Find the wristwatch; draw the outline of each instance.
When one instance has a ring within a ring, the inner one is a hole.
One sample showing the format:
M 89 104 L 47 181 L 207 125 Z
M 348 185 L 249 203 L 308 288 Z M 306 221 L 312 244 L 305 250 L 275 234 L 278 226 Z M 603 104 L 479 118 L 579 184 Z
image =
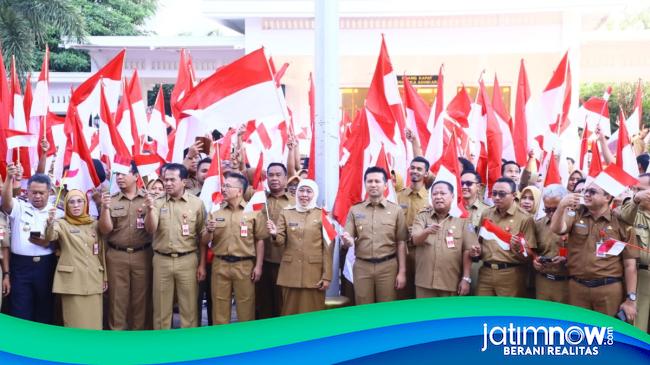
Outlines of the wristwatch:
M 469 285 L 470 283 L 471 285 L 472 281 L 470 277 L 462 277 L 462 280 L 466 281 Z
M 629 299 L 631 301 L 635 301 L 637 300 L 637 296 L 636 292 L 630 292 L 628 293 L 627 294 L 627 299 Z

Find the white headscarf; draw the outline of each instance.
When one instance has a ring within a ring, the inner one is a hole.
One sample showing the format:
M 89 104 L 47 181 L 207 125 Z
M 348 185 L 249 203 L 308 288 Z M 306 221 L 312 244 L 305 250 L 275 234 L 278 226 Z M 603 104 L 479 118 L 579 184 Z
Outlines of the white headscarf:
M 319 191 L 318 187 L 316 182 L 310 179 L 302 179 L 299 183 L 296 190 L 296 210 L 299 212 L 306 212 L 316 207 L 316 202 L 318 197 Z M 299 202 L 298 195 L 298 191 L 304 186 L 311 188 L 314 194 L 312 199 L 306 207 L 302 207 Z

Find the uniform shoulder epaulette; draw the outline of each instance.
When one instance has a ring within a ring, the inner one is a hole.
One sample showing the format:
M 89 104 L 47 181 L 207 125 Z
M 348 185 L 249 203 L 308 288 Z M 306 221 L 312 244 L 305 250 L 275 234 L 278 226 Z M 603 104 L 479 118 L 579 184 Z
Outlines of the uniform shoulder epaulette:
M 360 201 L 359 201 L 353 204 L 352 206 L 356 206 L 361 204 L 365 202 L 364 200 Z
M 283 208 L 283 210 L 292 210 L 296 208 L 296 206 L 294 203 L 293 205 L 289 205 Z
M 428 206 L 426 207 L 424 207 L 419 210 L 418 213 L 428 213 L 432 211 L 433 209 L 432 207 Z

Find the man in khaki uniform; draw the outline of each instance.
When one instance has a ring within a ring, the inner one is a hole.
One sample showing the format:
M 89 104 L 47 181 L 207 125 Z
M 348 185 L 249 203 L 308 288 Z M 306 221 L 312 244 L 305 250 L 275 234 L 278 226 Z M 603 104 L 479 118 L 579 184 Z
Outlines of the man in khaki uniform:
M 0 296 L 0 309 L 2 305 L 2 298 L 8 296 L 11 290 L 10 280 L 9 263 L 10 231 L 8 223 L 9 222 L 5 213 L 0 211 L 0 282 L 1 291 Z
M 410 165 L 409 170 L 411 181 L 411 186 L 406 188 L 399 192 L 397 196 L 399 205 L 405 211 L 406 225 L 411 233 L 414 220 L 418 213 L 424 208 L 429 205 L 429 199 L 427 190 L 424 182 L 429 173 L 429 163 L 425 158 L 418 156 L 413 159 Z M 398 299 L 415 299 L 415 247 L 412 241 L 412 237 L 408 238 L 407 245 L 406 272 L 406 284 L 404 289 L 398 291 Z
M 482 197 L 481 180 L 480 175 L 473 171 L 464 171 L 461 175 L 461 188 L 464 206 L 470 215 L 468 224 L 477 234 L 480 227 L 480 222 L 481 216 L 485 210 L 491 207 L 484 203 Z M 471 278 L 472 283 L 471 288 L 472 294 L 476 294 L 478 283 L 478 274 L 482 263 L 479 256 L 472 257 Z
M 639 205 L 638 212 L 635 221 L 635 228 L 637 239 L 637 245 L 644 249 L 639 251 L 638 275 L 637 292 L 637 316 L 634 321 L 634 325 L 643 331 L 650 333 L 650 268 L 649 270 L 650 261 L 650 204 L 643 201 Z M 639 186 L 644 189 L 650 188 L 650 174 L 645 173 L 639 176 Z
M 532 262 L 534 268 L 537 272 L 535 279 L 536 298 L 540 300 L 544 300 L 564 303 L 568 303 L 568 286 L 569 276 L 566 266 L 566 253 L 564 256 L 560 255 L 560 248 L 566 249 L 566 235 L 561 236 L 554 233 L 550 228 L 550 223 L 560 201 L 568 192 L 561 184 L 553 184 L 544 188 L 543 194 L 544 210 L 547 215 L 535 222 L 535 230 L 538 248 L 537 251 L 540 256 L 536 257 Z
M 471 263 L 470 252 L 472 246 L 478 247 L 478 241 L 476 235 L 466 219 L 451 217 L 449 213 L 453 198 L 453 186 L 443 180 L 433 183 L 431 192 L 433 208 L 425 208 L 417 216 L 413 225 L 412 235 L 416 250 L 416 266 L 415 281 L 417 298 L 438 297 L 469 294 L 471 281 L 470 276 Z
M 523 234 L 528 257 L 532 257 L 533 249 L 537 247 L 534 229 L 534 219 L 518 206 L 515 202 L 516 184 L 509 178 L 503 177 L 497 179 L 491 191 L 495 206 L 484 211 L 481 218 L 481 225 L 487 218 L 503 230 L 513 235 L 513 239 L 510 243 L 510 250 L 505 250 L 493 239 L 480 238 L 481 246 L 481 257 L 483 264 L 479 272 L 479 282 L 476 295 L 491 296 L 499 296 L 522 297 L 526 296 L 527 262 L 528 258 L 524 257 L 522 248 L 516 241 L 514 235 Z
M 638 250 L 626 246 L 621 253 L 615 256 L 599 253 L 598 248 L 604 240 L 612 239 L 625 242 L 636 243 L 635 235 L 631 226 L 636 218 L 639 202 L 650 201 L 650 191 L 639 192 L 618 210 L 611 210 L 609 205 L 613 197 L 593 182 L 584 189 L 584 206 L 580 206 L 580 194 L 569 194 L 562 199 L 552 219 L 551 228 L 556 234 L 568 234 L 568 252 L 567 267 L 571 279 L 569 283 L 569 304 L 597 311 L 613 317 L 620 310 L 624 311 L 628 321 L 634 321 L 636 314 L 636 293 L 637 275 L 636 260 L 639 256 Z M 572 216 L 566 215 L 566 209 L 573 206 L 576 214 Z
M 375 166 L 367 169 L 364 174 L 365 187 L 368 195 L 368 199 L 351 207 L 342 238 L 345 245 L 349 247 L 354 246 L 356 258 L 353 269 L 353 280 L 356 305 L 379 302 L 396 300 L 396 291 L 403 288 L 406 280 L 405 259 L 406 253 L 405 242 L 408 236 L 408 232 L 403 211 L 399 206 L 386 200 L 383 195 L 386 189 L 388 176 L 382 168 Z
M 153 263 L 153 329 L 170 329 L 171 325 L 174 294 L 176 292 L 181 320 L 180 326 L 184 328 L 198 326 L 197 308 L 198 282 L 205 278 L 205 246 L 199 245 L 199 237 L 205 225 L 205 207 L 199 198 L 185 190 L 183 181 L 187 176 L 187 170 L 184 165 L 172 163 L 166 166 L 163 179 L 166 195 L 154 201 L 152 196 L 148 195 L 146 199 L 147 214 L 145 220 L 145 228 L 148 233 L 153 235 L 153 248 L 154 252 Z
M 151 325 L 152 303 L 151 295 L 152 277 L 152 260 L 151 235 L 145 231 L 145 192 L 137 188 L 138 171 L 136 165 L 132 161 L 129 173 L 116 173 L 115 178 L 120 191 L 112 195 L 105 193 L 102 200 L 102 205 L 99 220 L 99 230 L 106 240 L 106 262 L 109 286 L 108 325 L 111 330 L 139 330 L 150 329 Z
M 237 318 L 239 322 L 255 320 L 255 284 L 260 278 L 263 272 L 262 265 L 264 254 L 264 240 L 268 235 L 266 228 L 265 219 L 260 212 L 245 212 L 246 203 L 242 196 L 248 184 L 244 176 L 237 173 L 230 173 L 226 179 L 223 188 L 224 201 L 219 209 L 209 215 L 207 224 L 202 234 L 201 244 L 206 247 L 211 240 L 214 257 L 211 284 L 213 308 L 213 324 L 226 324 L 231 322 L 231 300 L 234 292 L 237 314 Z
M 264 239 L 264 255 L 263 270 L 264 274 L 256 284 L 256 302 L 257 318 L 261 319 L 266 318 L 276 317 L 281 314 L 282 304 L 282 295 L 280 287 L 276 284 L 280 265 L 284 249 L 273 244 L 270 238 Z M 287 182 L 287 168 L 281 163 L 271 163 L 267 168 L 267 180 L 270 192 L 266 192 L 267 198 L 267 206 L 270 217 L 266 217 L 266 213 L 267 209 L 263 209 L 264 219 L 270 219 L 276 224 L 281 211 L 285 208 L 295 204 L 295 198 L 290 195 L 286 190 Z

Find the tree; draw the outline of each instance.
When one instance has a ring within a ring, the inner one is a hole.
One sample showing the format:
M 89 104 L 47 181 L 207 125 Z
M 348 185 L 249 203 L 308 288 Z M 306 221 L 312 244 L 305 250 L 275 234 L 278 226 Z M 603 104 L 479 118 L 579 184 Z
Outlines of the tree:
M 129 36 L 146 34 L 142 27 L 149 16 L 153 15 L 157 7 L 157 0 L 69 0 L 76 8 L 80 9 L 86 24 L 88 34 L 92 36 Z M 51 32 L 49 41 L 51 52 L 51 60 L 50 65 L 52 71 L 71 72 L 90 72 L 90 60 L 86 51 L 60 48 L 59 44 L 64 43 L 60 34 Z
M 0 40 L 2 44 L 2 53 L 5 60 L 10 60 L 11 54 L 15 56 L 17 70 L 22 79 L 26 70 L 32 70 L 42 61 L 37 57 L 40 49 L 41 53 L 50 33 L 55 32 L 62 36 L 69 37 L 77 41 L 83 40 L 86 35 L 84 19 L 78 9 L 71 0 L 0 0 Z
M 612 94 L 608 101 L 608 106 L 610 118 L 610 124 L 612 132 L 618 130 L 618 116 L 622 107 L 627 118 L 633 111 L 636 94 L 637 82 L 619 82 L 617 83 L 585 83 L 580 86 L 580 102 L 582 103 L 593 96 L 602 97 L 604 92 L 608 86 L 612 86 Z M 642 106 L 643 111 L 642 118 L 642 124 L 646 126 L 650 126 L 650 82 L 642 82 L 642 91 L 643 95 Z

